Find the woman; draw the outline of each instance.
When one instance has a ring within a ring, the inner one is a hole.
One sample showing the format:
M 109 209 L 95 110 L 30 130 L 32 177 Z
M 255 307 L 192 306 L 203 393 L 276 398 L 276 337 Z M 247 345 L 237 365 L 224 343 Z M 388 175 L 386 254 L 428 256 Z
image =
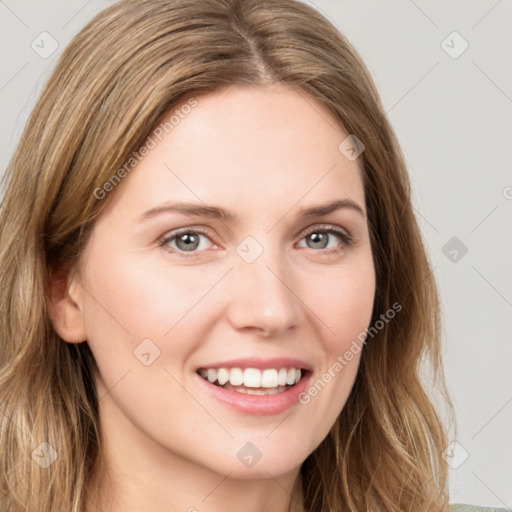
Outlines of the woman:
M 448 511 L 446 434 L 418 373 L 424 356 L 449 404 L 443 377 L 436 287 L 410 203 L 409 183 L 403 158 L 368 71 L 346 39 L 316 11 L 296 1 L 198 0 L 124 0 L 101 13 L 79 33 L 64 52 L 31 117 L 9 167 L 0 220 L 1 324 L 1 485 L 4 511 L 213 511 L 229 509 L 287 511 Z

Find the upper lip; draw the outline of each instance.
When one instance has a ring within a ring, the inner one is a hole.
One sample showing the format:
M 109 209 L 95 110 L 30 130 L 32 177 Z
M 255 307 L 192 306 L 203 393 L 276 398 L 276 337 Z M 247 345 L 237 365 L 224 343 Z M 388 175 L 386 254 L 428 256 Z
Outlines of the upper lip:
M 209 369 L 228 368 L 245 368 L 268 369 L 292 368 L 301 369 L 309 371 L 312 371 L 312 366 L 308 363 L 299 359 L 286 357 L 269 359 L 257 358 L 243 358 L 206 364 L 200 367 L 201 368 Z

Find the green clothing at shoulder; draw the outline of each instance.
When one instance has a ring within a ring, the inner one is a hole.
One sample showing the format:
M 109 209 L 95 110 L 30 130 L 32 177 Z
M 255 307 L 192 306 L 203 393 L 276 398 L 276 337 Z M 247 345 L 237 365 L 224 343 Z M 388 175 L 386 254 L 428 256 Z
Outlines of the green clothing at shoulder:
M 450 510 L 452 512 L 504 512 L 511 511 L 511 509 L 499 508 L 480 507 L 478 506 L 462 504 L 452 504 Z

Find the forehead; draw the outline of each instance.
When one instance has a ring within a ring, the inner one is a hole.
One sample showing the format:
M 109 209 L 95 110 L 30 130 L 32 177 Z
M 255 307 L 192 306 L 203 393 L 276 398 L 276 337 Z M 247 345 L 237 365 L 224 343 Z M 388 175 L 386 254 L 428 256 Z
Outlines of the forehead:
M 231 87 L 196 97 L 193 108 L 182 108 L 187 102 L 172 108 L 161 120 L 150 136 L 153 142 L 151 149 L 118 188 L 114 202 L 129 201 L 133 206 L 146 201 L 148 207 L 159 201 L 177 200 L 232 204 L 236 208 L 259 208 L 269 212 L 274 206 L 289 207 L 300 202 L 304 204 L 347 197 L 364 203 L 364 194 L 358 161 L 349 161 L 338 148 L 347 135 L 326 107 L 306 93 L 279 84 L 265 87 Z

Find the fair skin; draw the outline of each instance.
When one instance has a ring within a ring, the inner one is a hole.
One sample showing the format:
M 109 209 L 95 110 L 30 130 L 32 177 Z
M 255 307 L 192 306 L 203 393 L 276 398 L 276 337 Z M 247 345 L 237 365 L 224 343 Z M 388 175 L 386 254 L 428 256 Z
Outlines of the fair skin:
M 358 161 L 349 161 L 337 148 L 346 135 L 326 109 L 314 99 L 281 85 L 253 88 L 232 87 L 197 97 L 198 104 L 117 187 L 95 225 L 79 263 L 79 273 L 51 304 L 52 323 L 63 340 L 75 343 L 87 340 L 100 369 L 96 379 L 104 444 L 102 456 L 109 466 L 109 481 L 92 481 L 87 512 L 186 512 L 223 512 L 230 510 L 286 512 L 297 509 L 298 501 L 292 499 L 301 464 L 325 438 L 347 400 L 359 367 L 359 353 L 307 404 L 296 403 L 282 413 L 257 415 L 232 409 L 210 396 L 196 370 L 212 362 L 243 358 L 297 357 L 312 366 L 311 383 L 317 381 L 370 323 L 375 289 L 375 277 L 366 216 L 364 191 Z M 191 202 L 224 208 L 237 216 L 238 220 L 186 215 L 168 211 L 139 221 L 144 212 L 170 201 Z M 350 199 L 362 209 L 341 208 L 322 216 L 301 218 L 300 210 L 341 199 Z M 191 254 L 172 234 L 181 228 L 204 229 L 207 235 L 195 234 L 199 242 Z M 148 337 L 161 353 L 148 367 L 136 358 L 133 351 Z M 264 251 L 250 264 L 235 249 L 250 235 Z M 241 463 L 236 453 L 250 441 L 263 455 L 251 468 Z M 349 233 L 354 242 L 348 246 L 339 236 L 322 231 L 331 226 Z M 162 246 L 157 242 L 168 234 L 169 240 Z M 325 248 L 317 239 L 322 234 Z

